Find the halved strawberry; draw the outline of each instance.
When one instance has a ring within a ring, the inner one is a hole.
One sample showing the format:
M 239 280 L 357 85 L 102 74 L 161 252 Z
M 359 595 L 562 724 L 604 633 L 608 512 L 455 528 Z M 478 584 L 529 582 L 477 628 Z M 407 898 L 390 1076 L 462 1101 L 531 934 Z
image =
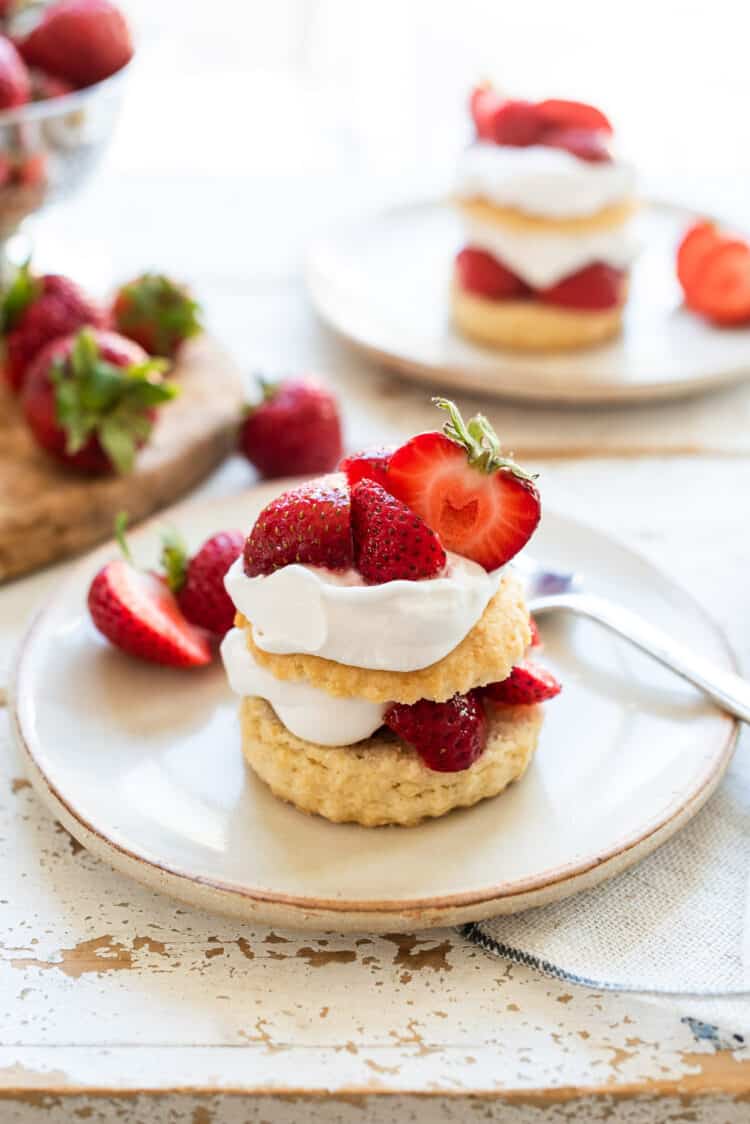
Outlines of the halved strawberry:
M 355 566 L 368 583 L 378 584 L 396 580 L 417 580 L 434 577 L 444 569 L 446 561 L 445 552 L 437 536 L 414 511 L 393 496 L 374 480 L 362 480 L 351 490 L 351 515 Z
M 694 281 L 699 275 L 702 263 L 710 252 L 723 241 L 722 235 L 713 222 L 705 219 L 692 225 L 687 231 L 680 242 L 677 252 L 677 273 L 679 281 L 686 293 L 691 287 Z
M 282 494 L 263 509 L 247 539 L 243 552 L 245 573 L 250 577 L 271 573 L 281 567 L 296 563 L 319 566 L 334 570 L 343 570 L 353 566 L 353 549 L 349 490 L 343 477 L 333 475 L 318 479 Z
M 719 244 L 704 257 L 700 264 L 698 275 L 693 278 L 686 295 L 691 308 L 703 314 L 719 324 L 734 325 L 750 320 L 750 245 L 740 240 L 721 240 Z
M 488 730 L 486 715 L 477 691 L 472 691 L 465 695 L 458 694 L 444 702 L 421 700 L 412 705 L 393 704 L 385 714 L 385 723 L 400 737 L 414 748 L 424 764 L 431 770 L 443 772 L 458 772 L 469 768 L 482 754 L 486 746 Z
M 164 665 L 179 667 L 196 667 L 208 664 L 213 656 L 207 636 L 187 621 L 165 582 L 157 575 L 139 570 L 126 559 L 116 559 L 103 567 L 94 578 L 88 594 L 88 606 L 94 625 L 113 644 L 134 657 Z
M 540 143 L 545 126 L 536 104 L 522 100 L 508 100 L 501 103 L 494 113 L 492 119 L 492 139 L 498 144 L 519 147 L 525 147 Z
M 530 705 L 548 700 L 559 694 L 562 688 L 559 682 L 552 673 L 529 660 L 525 660 L 512 669 L 510 676 L 503 681 L 490 684 L 482 689 L 483 696 L 496 703 L 511 705 Z
M 455 404 L 445 399 L 434 399 L 435 403 L 450 414 L 443 432 L 424 433 L 414 437 L 392 455 L 387 478 L 389 491 L 409 506 L 436 532 L 445 548 L 475 561 L 490 571 L 503 565 L 522 549 L 536 528 L 540 518 L 540 499 L 533 478 L 501 453 L 499 440 L 487 419 L 478 414 L 466 424 Z
M 460 287 L 466 291 L 491 300 L 507 299 L 522 296 L 529 291 L 524 282 L 493 256 L 485 251 L 471 247 L 466 247 L 458 253 L 455 262 L 456 277 Z
M 551 287 L 537 292 L 538 299 L 544 303 L 568 308 L 584 310 L 605 310 L 616 307 L 623 300 L 625 276 L 625 272 L 603 263 L 595 263 L 563 279 Z
M 600 130 L 594 130 L 579 128 L 556 128 L 544 133 L 542 141 L 544 146 L 562 149 L 583 160 L 594 163 L 609 162 L 613 159 Z
M 613 134 L 613 128 L 608 118 L 597 108 L 588 104 L 564 99 L 547 99 L 538 103 L 536 107 L 539 118 L 549 127 L 594 130 L 600 130 L 609 134 Z
M 496 112 L 500 109 L 505 100 L 489 85 L 484 84 L 475 88 L 470 95 L 470 110 L 476 129 L 478 138 L 483 140 L 494 141 L 494 129 L 493 125 Z
M 374 480 L 387 490 L 388 487 L 386 477 L 389 463 L 396 445 L 376 447 L 352 454 L 341 461 L 338 471 L 345 473 L 352 489 L 360 480 L 367 479 Z

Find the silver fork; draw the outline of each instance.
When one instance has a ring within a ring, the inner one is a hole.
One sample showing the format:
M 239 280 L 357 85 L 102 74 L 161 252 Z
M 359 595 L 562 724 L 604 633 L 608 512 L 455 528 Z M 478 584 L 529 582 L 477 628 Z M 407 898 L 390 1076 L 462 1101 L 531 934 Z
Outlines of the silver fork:
M 717 667 L 633 612 L 603 597 L 584 591 L 582 578 L 578 574 L 547 570 L 531 558 L 522 556 L 514 560 L 514 566 L 526 584 L 529 609 L 535 616 L 558 610 L 575 613 L 593 620 L 615 632 L 700 689 L 721 707 L 745 722 L 750 723 L 750 683 L 733 672 Z

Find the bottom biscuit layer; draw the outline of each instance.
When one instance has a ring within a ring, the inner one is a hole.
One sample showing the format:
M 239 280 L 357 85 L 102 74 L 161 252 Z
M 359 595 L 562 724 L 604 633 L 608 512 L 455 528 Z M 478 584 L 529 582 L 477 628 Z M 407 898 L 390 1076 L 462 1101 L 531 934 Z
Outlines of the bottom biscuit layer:
M 582 348 L 601 343 L 619 334 L 622 326 L 622 311 L 620 307 L 604 311 L 581 311 L 544 304 L 534 300 L 489 300 L 464 291 L 454 282 L 451 294 L 452 313 L 455 326 L 466 337 L 480 343 L 513 350 L 547 352 Z
M 322 747 L 295 737 L 281 723 L 268 703 L 256 698 L 244 698 L 241 704 L 242 750 L 249 765 L 276 795 L 303 811 L 318 814 L 334 822 L 355 822 L 367 827 L 394 824 L 411 827 L 426 818 L 441 816 L 453 809 L 472 805 L 501 792 L 508 784 L 522 776 L 536 747 L 542 720 L 541 706 L 491 708 L 488 712 L 488 742 L 484 753 L 470 769 L 454 773 L 439 773 L 425 767 L 416 752 L 387 730 L 380 731 L 369 739 L 350 747 Z

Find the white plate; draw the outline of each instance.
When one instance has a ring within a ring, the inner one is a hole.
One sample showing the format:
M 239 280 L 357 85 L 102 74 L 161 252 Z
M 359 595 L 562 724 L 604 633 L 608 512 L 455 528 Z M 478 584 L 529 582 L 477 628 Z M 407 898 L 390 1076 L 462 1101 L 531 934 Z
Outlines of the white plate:
M 308 259 L 307 281 L 311 297 L 321 317 L 353 344 L 406 377 L 467 391 L 545 401 L 610 402 L 667 398 L 701 391 L 750 376 L 750 329 L 716 329 L 684 309 L 675 275 L 675 252 L 679 237 L 695 216 L 683 208 L 664 203 L 647 203 L 636 221 L 644 250 L 633 271 L 623 333 L 617 340 L 597 348 L 553 355 L 530 355 L 479 347 L 463 339 L 451 328 L 447 294 L 453 259 L 462 242 L 460 223 L 452 207 L 443 201 L 401 206 L 345 225 L 314 247 Z
M 91 576 L 113 550 L 111 545 L 82 562 L 35 621 L 23 644 L 13 695 L 14 725 L 36 790 L 66 827 L 89 849 L 134 878 L 196 904 L 258 921 L 302 927 L 385 930 L 426 927 L 476 919 L 557 899 L 614 874 L 651 851 L 694 814 L 718 782 L 731 756 L 736 725 L 666 671 L 592 624 L 544 621 L 545 660 L 564 681 L 563 694 L 548 707 L 539 750 L 525 778 L 500 797 L 413 829 L 336 826 L 281 803 L 243 766 L 235 704 L 219 666 L 201 672 L 178 672 L 132 661 L 103 642 L 88 619 L 84 601 Z M 732 666 L 726 643 L 692 600 L 640 558 L 599 533 L 548 512 L 534 541 L 535 555 L 557 565 L 584 569 L 593 589 L 620 598 L 724 666 Z M 195 545 L 218 528 L 249 527 L 262 505 L 285 486 L 279 481 L 221 501 L 177 509 L 176 522 Z M 155 558 L 159 527 L 152 523 L 131 535 L 137 557 Z

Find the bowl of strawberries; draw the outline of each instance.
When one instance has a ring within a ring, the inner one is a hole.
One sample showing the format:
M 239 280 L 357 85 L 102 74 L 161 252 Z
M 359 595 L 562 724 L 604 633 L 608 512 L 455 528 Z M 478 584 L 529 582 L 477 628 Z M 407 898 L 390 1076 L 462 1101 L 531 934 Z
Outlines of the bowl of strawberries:
M 110 0 L 52 0 L 48 3 L 29 3 L 25 0 L 0 0 L 0 240 L 8 239 L 27 216 L 77 190 L 99 160 L 111 136 L 122 99 L 124 82 L 134 50 L 130 28 L 121 10 Z

